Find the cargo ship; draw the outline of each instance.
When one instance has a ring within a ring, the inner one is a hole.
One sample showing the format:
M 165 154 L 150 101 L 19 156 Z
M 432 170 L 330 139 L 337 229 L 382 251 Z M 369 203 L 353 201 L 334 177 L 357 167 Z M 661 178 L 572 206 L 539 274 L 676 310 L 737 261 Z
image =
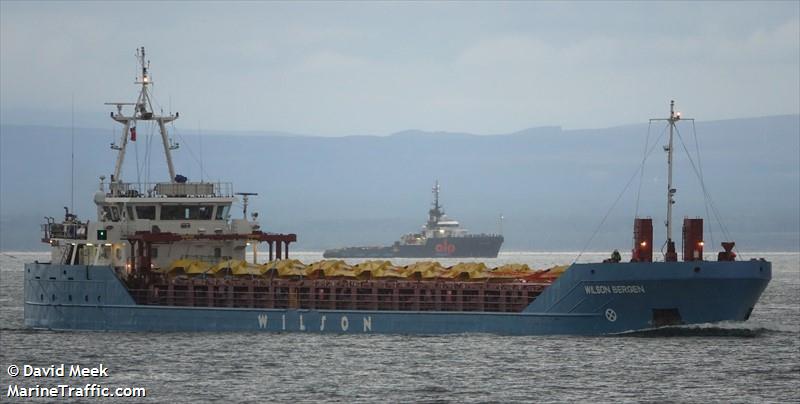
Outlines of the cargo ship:
M 323 254 L 323 258 L 433 258 L 437 257 L 458 258 L 468 257 L 491 258 L 496 258 L 504 240 L 501 234 L 471 234 L 465 229 L 461 227 L 458 221 L 448 217 L 445 213 L 439 201 L 440 186 L 437 180 L 432 190 L 433 194 L 432 207 L 429 211 L 428 219 L 421 232 L 404 235 L 391 246 L 359 247 L 349 247 L 325 250 Z
M 399 267 L 388 261 L 367 261 L 354 266 L 340 260 L 325 260 L 307 265 L 289 258 L 289 246 L 298 236 L 266 231 L 259 226 L 256 212 L 247 215 L 247 198 L 254 193 L 234 192 L 231 183 L 192 182 L 175 173 L 170 152 L 177 147 L 170 141 L 166 124 L 178 118 L 178 114 L 156 115 L 151 103 L 149 66 L 143 48 L 137 50 L 140 92 L 136 103 L 115 103 L 111 118 L 124 127 L 118 144 L 111 145 L 118 155 L 112 176 L 101 177 L 93 199 L 97 214 L 95 220 L 82 220 L 67 210 L 62 221 L 47 217 L 41 240 L 51 248 L 50 262 L 27 263 L 24 268 L 24 323 L 29 328 L 63 330 L 163 331 L 211 331 L 422 334 L 487 333 L 510 335 L 604 335 L 676 325 L 747 320 L 771 277 L 771 264 L 763 259 L 740 261 L 733 250 L 734 244 L 727 241 L 715 261 L 703 260 L 702 219 L 684 219 L 683 260 L 679 262 L 672 235 L 672 129 L 680 117 L 671 106 L 668 154 L 669 177 L 666 253 L 662 262 L 653 262 L 653 219 L 635 218 L 632 261 L 623 263 L 617 254 L 604 262 L 582 263 L 538 269 L 516 264 L 490 268 L 481 263 L 463 263 L 447 267 L 429 260 Z M 126 150 L 140 124 L 158 128 L 167 162 L 168 180 L 156 183 L 124 182 L 122 170 Z M 242 218 L 232 218 L 231 206 L 240 197 L 244 206 Z M 267 256 L 266 264 L 258 261 L 260 250 Z

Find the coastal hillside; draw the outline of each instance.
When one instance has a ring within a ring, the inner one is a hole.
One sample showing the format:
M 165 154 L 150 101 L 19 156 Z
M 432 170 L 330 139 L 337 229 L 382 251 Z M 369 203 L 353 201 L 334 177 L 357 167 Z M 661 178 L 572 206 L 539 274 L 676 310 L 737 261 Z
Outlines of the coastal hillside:
M 297 249 L 312 250 L 351 245 L 378 245 L 391 243 L 404 233 L 415 231 L 424 223 L 430 203 L 432 185 L 437 178 L 442 186 L 441 198 L 446 212 L 474 232 L 499 232 L 501 226 L 506 239 L 504 250 L 571 251 L 582 249 L 622 191 L 626 189 L 587 249 L 598 251 L 630 248 L 632 218 L 636 212 L 637 190 L 641 189 L 638 214 L 655 218 L 657 243 L 662 243 L 666 179 L 663 126 L 646 124 L 587 130 L 566 130 L 556 127 L 533 128 L 509 134 L 481 135 L 410 130 L 384 136 L 319 137 L 269 133 L 240 133 L 188 130 L 179 126 L 170 129 L 181 148 L 174 153 L 176 170 L 193 181 L 232 181 L 236 191 L 259 192 L 250 209 L 259 212 L 264 230 L 298 233 Z M 742 250 L 798 250 L 800 226 L 800 115 L 788 115 L 696 123 L 697 141 L 690 121 L 679 124 L 680 136 L 676 136 L 675 184 L 678 190 L 675 218 L 707 216 L 707 206 L 695 170 L 702 171 L 715 208 L 728 231 Z M 3 125 L 0 140 L 0 248 L 4 250 L 41 250 L 39 224 L 45 216 L 61 216 L 71 197 L 70 128 Z M 110 176 L 116 154 L 108 147 L 120 134 L 109 129 L 74 129 L 74 208 L 79 216 L 94 219 L 92 197 L 101 175 Z M 137 141 L 126 155 L 123 179 L 133 182 L 166 180 L 166 172 L 160 140 L 152 129 L 140 125 Z M 652 149 L 641 177 L 634 175 L 641 165 L 646 141 Z M 720 226 L 712 219 L 713 239 L 717 245 L 723 238 Z M 694 166 L 687 160 L 684 145 L 694 160 Z M 707 227 L 706 240 L 712 238 Z

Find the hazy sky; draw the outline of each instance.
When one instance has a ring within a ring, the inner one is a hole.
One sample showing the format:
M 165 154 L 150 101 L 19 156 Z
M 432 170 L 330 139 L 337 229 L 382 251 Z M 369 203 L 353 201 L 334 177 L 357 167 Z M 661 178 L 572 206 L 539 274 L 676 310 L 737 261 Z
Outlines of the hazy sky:
M 282 131 L 320 135 L 385 134 L 408 129 L 502 133 L 543 125 L 584 128 L 643 122 L 655 115 L 666 115 L 668 100 L 674 97 L 685 114 L 705 120 L 800 113 L 800 2 L 575 2 L 314 3 L 243 2 L 239 3 L 189 2 L 81 2 L 4 2 L 0 2 L 0 118 L 3 124 L 69 125 L 70 100 L 74 94 L 77 126 L 112 127 L 104 101 L 133 101 L 137 91 L 132 82 L 136 73 L 135 47 L 147 47 L 157 100 L 166 109 L 181 111 L 180 125 L 187 128 Z

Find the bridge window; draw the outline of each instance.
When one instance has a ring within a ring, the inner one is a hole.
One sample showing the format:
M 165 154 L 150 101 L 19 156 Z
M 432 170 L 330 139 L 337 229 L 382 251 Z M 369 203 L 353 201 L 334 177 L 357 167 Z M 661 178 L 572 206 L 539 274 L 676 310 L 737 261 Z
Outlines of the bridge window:
M 116 206 L 104 206 L 103 208 L 104 220 L 109 220 L 115 222 L 120 220 L 120 215 L 119 208 Z
M 216 212 L 215 219 L 218 220 L 225 220 L 228 216 L 230 208 L 230 205 L 219 205 Z
M 212 216 L 213 206 L 209 205 L 163 205 L 161 208 L 161 220 L 210 220 Z
M 138 219 L 144 219 L 155 220 L 156 212 L 155 206 L 136 206 L 136 213 Z

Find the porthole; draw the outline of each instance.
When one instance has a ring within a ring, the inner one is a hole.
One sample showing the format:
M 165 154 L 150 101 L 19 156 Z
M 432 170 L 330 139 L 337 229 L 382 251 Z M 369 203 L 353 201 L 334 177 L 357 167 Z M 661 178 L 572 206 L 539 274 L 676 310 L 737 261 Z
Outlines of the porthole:
M 63 274 L 66 275 L 67 271 L 65 270 L 63 270 Z
M 71 303 L 72 299 L 72 295 L 69 295 L 68 298 L 68 299 Z
M 97 301 L 100 302 L 101 298 L 102 297 L 98 295 L 97 297 Z
M 55 301 L 55 296 L 53 293 L 51 296 L 52 301 Z
M 43 294 L 40 294 L 40 301 L 43 301 Z
M 701 270 L 701 268 L 699 267 L 695 267 L 694 270 L 695 273 L 699 273 Z
M 88 302 L 88 295 L 85 295 L 85 302 L 89 303 Z

